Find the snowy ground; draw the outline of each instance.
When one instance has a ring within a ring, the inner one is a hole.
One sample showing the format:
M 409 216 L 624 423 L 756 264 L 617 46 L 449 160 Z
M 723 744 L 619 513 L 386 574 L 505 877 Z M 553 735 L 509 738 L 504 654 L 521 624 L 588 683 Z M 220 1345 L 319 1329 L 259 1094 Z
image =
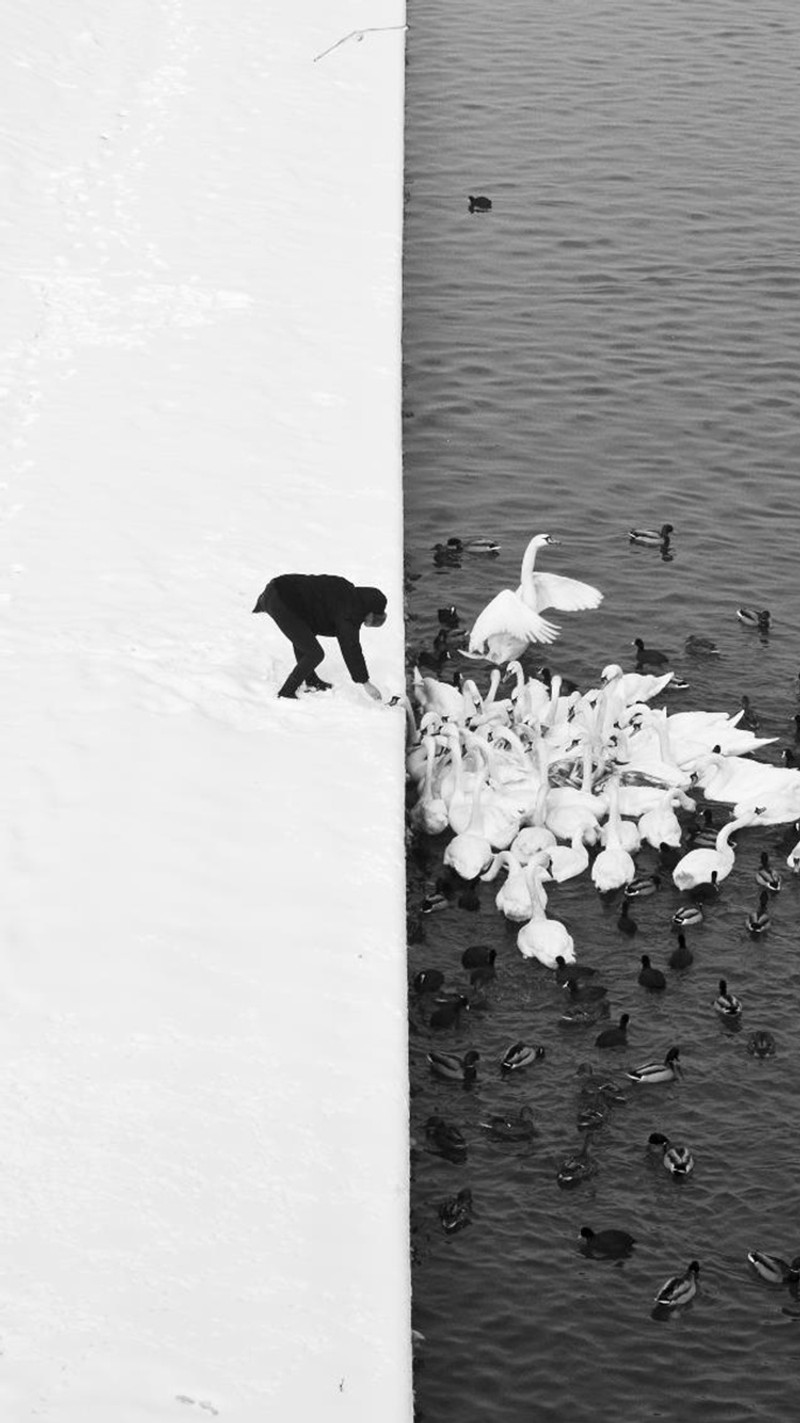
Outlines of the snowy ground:
M 0 17 L 0 162 L 6 193 L 0 230 L 0 419 L 0 652 L 3 690 L 0 1094 L 0 1417 L 71 1423 L 133 1423 L 218 1416 L 236 1423 L 332 1418 L 387 1423 L 409 1418 L 407 1183 L 401 711 L 371 703 L 348 679 L 338 654 L 325 661 L 337 693 L 291 705 L 273 699 L 288 666 L 287 646 L 267 618 L 250 616 L 257 592 L 278 571 L 337 572 L 388 593 L 390 621 L 362 638 L 371 675 L 387 696 L 402 689 L 401 520 L 399 407 L 403 29 L 386 29 L 323 51 L 359 26 L 403 25 L 402 0 L 307 0 L 288 8 L 257 0 L 8 0 Z

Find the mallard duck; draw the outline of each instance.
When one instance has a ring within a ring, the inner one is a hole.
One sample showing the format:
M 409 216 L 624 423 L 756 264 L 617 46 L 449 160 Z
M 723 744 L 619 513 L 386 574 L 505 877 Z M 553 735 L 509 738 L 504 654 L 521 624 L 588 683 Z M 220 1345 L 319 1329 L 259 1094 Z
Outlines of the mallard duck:
M 699 904 L 694 903 L 684 905 L 679 908 L 672 917 L 672 924 L 681 928 L 699 924 L 703 922 L 704 916 L 703 911 Z
M 624 893 L 626 899 L 647 897 L 653 894 L 660 888 L 661 880 L 657 872 L 650 875 L 638 875 L 626 885 Z
M 775 893 L 781 890 L 782 880 L 780 874 L 770 866 L 768 851 L 762 851 L 760 855 L 760 863 L 756 875 L 757 883 L 766 891 Z
M 623 1104 L 627 1102 L 627 1095 L 613 1079 L 595 1071 L 590 1064 L 585 1062 L 580 1064 L 577 1070 L 577 1074 L 580 1079 L 580 1094 L 582 1100 L 587 1101 L 594 1099 L 598 1095 L 609 1104 Z
M 636 1244 L 635 1238 L 627 1232 L 616 1229 L 608 1229 L 597 1232 L 587 1226 L 582 1226 L 580 1231 L 583 1253 L 590 1257 L 620 1259 L 629 1255 Z
M 582 1094 L 576 1123 L 577 1131 L 582 1132 L 591 1132 L 599 1129 L 606 1123 L 610 1110 L 610 1104 L 599 1092 L 590 1097 L 586 1097 Z
M 589 1179 L 596 1173 L 598 1168 L 597 1163 L 588 1151 L 592 1134 L 587 1132 L 581 1150 L 577 1153 L 565 1159 L 557 1173 L 557 1184 L 563 1189 L 569 1189 L 580 1184 Z
M 623 1046 L 627 1044 L 627 1026 L 630 1020 L 630 1014 L 622 1013 L 617 1026 L 603 1030 L 595 1040 L 595 1046 L 602 1049 Z
M 420 912 L 425 915 L 446 910 L 450 907 L 448 897 L 442 893 L 437 891 L 423 899 L 420 908 Z
M 755 628 L 763 632 L 769 630 L 770 626 L 770 612 L 766 609 L 759 610 L 751 607 L 739 607 L 736 611 L 736 616 L 741 622 L 747 626 Z
M 467 1144 L 463 1134 L 458 1127 L 449 1124 L 439 1115 L 430 1116 L 425 1125 L 425 1131 L 426 1137 L 436 1151 L 443 1156 L 452 1161 L 464 1161 L 467 1156 Z
M 675 1046 L 670 1048 L 663 1062 L 648 1062 L 629 1070 L 626 1075 L 632 1080 L 642 1084 L 655 1084 L 673 1081 L 680 1077 L 681 1071 L 679 1059 L 680 1049 Z
M 653 1132 L 648 1139 L 648 1144 L 660 1152 L 663 1166 L 672 1174 L 676 1176 L 685 1176 L 691 1173 L 694 1167 L 693 1156 L 687 1147 L 680 1145 L 673 1145 L 663 1133 Z
M 472 1218 L 472 1194 L 470 1188 L 464 1188 L 456 1195 L 448 1198 L 439 1205 L 438 1211 L 440 1221 L 446 1233 L 454 1233 L 469 1225 Z
M 637 670 L 647 666 L 663 666 L 669 663 L 670 659 L 668 655 L 659 650 L 646 648 L 642 639 L 638 636 L 631 644 L 637 648 L 636 659 Z
M 671 680 L 667 686 L 666 691 L 671 692 L 689 690 L 691 684 L 678 674 L 674 674 Z
M 461 963 L 463 967 L 470 969 L 487 965 L 494 965 L 497 954 L 496 950 L 486 945 L 480 944 L 474 944 L 465 949 L 461 956 Z
M 462 551 L 458 545 L 459 540 L 449 540 L 445 543 L 438 542 L 432 547 L 434 564 L 438 567 L 447 566 L 460 567 Z
M 480 1127 L 497 1140 L 514 1141 L 530 1140 L 536 1133 L 532 1111 L 529 1105 L 525 1105 L 515 1114 L 506 1113 L 493 1115 L 485 1121 L 480 1122 Z
M 463 1012 L 468 1010 L 470 1006 L 470 1001 L 466 994 L 460 993 L 438 1002 L 438 1006 L 432 1011 L 429 1020 L 429 1026 L 436 1030 L 448 1029 L 457 1026 Z
M 694 656 L 709 656 L 720 655 L 720 650 L 716 643 L 708 637 L 696 635 L 691 635 L 686 638 L 684 646 L 687 654 Z
M 655 1305 L 665 1309 L 671 1309 L 688 1304 L 696 1294 L 700 1264 L 694 1259 L 689 1265 L 685 1274 L 674 1276 L 667 1280 L 655 1297 Z
M 501 1075 L 507 1075 L 515 1071 L 523 1069 L 544 1058 L 546 1053 L 544 1047 L 531 1045 L 518 1041 L 509 1047 L 501 1060 Z
M 800 1256 L 795 1257 L 789 1264 L 782 1258 L 767 1253 L 754 1250 L 747 1253 L 747 1260 L 759 1276 L 768 1283 L 774 1285 L 781 1285 L 795 1283 L 800 1279 Z
M 430 1051 L 427 1055 L 427 1060 L 433 1074 L 443 1080 L 460 1082 L 465 1086 L 470 1086 L 477 1079 L 477 1064 L 480 1059 L 480 1053 L 474 1049 L 470 1049 L 461 1057 L 455 1054 Z
M 641 968 L 637 980 L 639 985 L 652 992 L 663 991 L 666 987 L 666 977 L 661 971 L 653 967 L 649 955 L 643 954 L 641 958 Z
M 733 994 L 728 992 L 726 979 L 719 979 L 719 992 L 713 1003 L 715 1011 L 722 1016 L 728 1018 L 739 1018 L 742 1013 L 742 1004 L 740 999 Z
M 745 917 L 745 923 L 748 930 L 753 936 L 758 936 L 764 933 L 769 927 L 771 920 L 767 907 L 769 898 L 767 889 L 763 889 L 756 909 L 749 912 Z
M 464 552 L 496 556 L 501 552 L 501 545 L 493 539 L 481 536 L 472 537 L 464 539 L 456 536 L 450 536 L 445 543 L 434 544 L 434 552 L 446 555 L 452 553 L 456 558 Z
M 490 211 L 492 208 L 492 201 L 487 196 L 481 195 L 468 195 L 469 212 L 474 213 L 478 212 L 483 213 Z
M 624 897 L 621 904 L 619 917 L 617 921 L 617 929 L 628 937 L 634 936 L 638 930 L 638 926 L 635 920 L 630 915 L 629 903 L 628 899 Z
M 446 977 L 443 972 L 437 969 L 423 969 L 416 973 L 412 981 L 413 990 L 420 995 L 432 992 L 438 992 L 443 985 Z
M 649 529 L 629 530 L 629 542 L 646 547 L 661 547 L 669 542 L 670 535 L 674 531 L 672 524 L 666 523 L 661 526 L 660 531 Z
M 678 944 L 670 956 L 669 961 L 670 968 L 674 970 L 681 970 L 689 967 L 693 961 L 693 954 L 686 942 L 685 935 L 681 931 L 678 935 Z
M 771 1033 L 765 1030 L 757 1030 L 750 1034 L 747 1044 L 747 1050 L 749 1054 L 760 1058 L 766 1058 L 774 1055 L 776 1048 L 775 1039 Z

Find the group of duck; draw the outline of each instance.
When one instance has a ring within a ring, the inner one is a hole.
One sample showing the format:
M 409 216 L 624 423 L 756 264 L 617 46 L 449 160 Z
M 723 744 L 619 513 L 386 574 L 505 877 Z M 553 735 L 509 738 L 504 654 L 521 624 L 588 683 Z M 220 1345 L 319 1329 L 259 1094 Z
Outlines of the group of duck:
M 745 704 L 738 713 L 655 710 L 650 704 L 677 680 L 661 658 L 636 638 L 636 670 L 627 673 L 616 663 L 604 668 L 595 687 L 583 692 L 557 675 L 527 676 L 519 659 L 532 641 L 550 641 L 559 631 L 542 618 L 542 609 L 595 607 L 603 595 L 585 583 L 534 573 L 535 554 L 551 537 L 540 534 L 527 547 L 520 590 L 498 595 L 474 623 L 466 653 L 494 664 L 485 693 L 469 677 L 450 684 L 415 667 L 407 707 L 407 761 L 410 836 L 446 837 L 442 874 L 422 905 L 423 914 L 446 908 L 456 894 L 464 907 L 475 908 L 478 884 L 504 878 L 495 898 L 498 911 L 517 928 L 517 949 L 551 969 L 565 996 L 561 1025 L 587 1027 L 608 1015 L 607 991 L 587 964 L 578 964 L 574 940 L 564 922 L 549 915 L 547 886 L 587 874 L 600 896 L 622 895 L 618 927 L 626 937 L 637 933 L 630 904 L 657 892 L 666 876 L 685 898 L 672 917 L 679 938 L 669 966 L 679 972 L 693 961 L 683 930 L 702 921 L 705 901 L 714 898 L 735 865 L 736 833 L 755 826 L 800 825 L 800 770 L 752 759 L 772 738 L 760 737 Z M 598 1168 L 590 1148 L 593 1134 L 624 1095 L 614 1081 L 581 1066 L 578 1129 L 585 1133 L 582 1148 L 562 1162 L 556 1181 L 564 1189 L 581 1184 Z M 447 991 L 441 970 L 423 969 L 412 980 L 416 1002 L 433 1003 L 427 1023 L 436 1031 L 457 1026 L 476 1001 L 468 993 Z M 473 1048 L 461 1055 L 432 1049 L 426 1055 L 431 1074 L 469 1089 L 477 1082 L 480 1053 Z M 746 927 L 755 938 L 770 926 L 769 902 L 782 885 L 764 850 L 757 870 L 758 906 L 746 915 Z M 501 1141 L 526 1141 L 536 1135 L 532 1112 L 527 1108 L 493 1115 L 480 1126 Z M 636 1244 L 624 1231 L 593 1231 L 588 1225 L 581 1230 L 582 1249 L 588 1256 L 623 1258 Z M 459 1129 L 435 1114 L 424 1127 L 430 1147 L 455 1162 L 466 1159 L 466 1142 Z M 694 1162 L 690 1149 L 652 1131 L 646 1147 L 677 1179 L 692 1173 Z M 681 1076 L 680 1049 L 671 1045 L 664 1058 L 628 1069 L 629 1080 L 642 1086 L 675 1081 Z M 695 1295 L 700 1266 L 694 1259 L 684 1273 L 670 1277 L 655 1298 L 656 1311 L 671 1311 Z M 495 976 L 496 950 L 473 944 L 461 957 L 477 1001 Z M 781 1258 L 752 1250 L 747 1259 L 762 1279 L 798 1290 L 800 1257 L 788 1265 Z M 472 1195 L 467 1188 L 441 1203 L 438 1214 L 444 1231 L 457 1232 L 472 1220 Z M 497 1064 L 502 1077 L 530 1068 L 546 1054 L 543 1048 L 517 1040 Z M 743 1006 L 722 978 L 712 1008 L 737 1027 Z M 599 1049 L 625 1045 L 629 1015 L 623 1014 L 615 1026 L 602 1028 L 594 1042 Z M 637 982 L 653 994 L 666 988 L 666 976 L 643 954 Z M 771 1057 L 776 1045 L 769 1031 L 751 1033 L 747 1050 L 756 1057 Z M 656 873 L 642 873 L 633 857 L 646 845 L 659 856 Z M 765 632 L 770 619 L 766 610 L 739 609 L 738 617 Z M 786 855 L 790 870 L 800 870 L 800 840 Z M 715 823 L 714 804 L 732 808 L 732 816 L 721 826 Z M 662 550 L 673 530 L 664 525 L 658 542 Z M 696 655 L 716 651 L 704 643 Z

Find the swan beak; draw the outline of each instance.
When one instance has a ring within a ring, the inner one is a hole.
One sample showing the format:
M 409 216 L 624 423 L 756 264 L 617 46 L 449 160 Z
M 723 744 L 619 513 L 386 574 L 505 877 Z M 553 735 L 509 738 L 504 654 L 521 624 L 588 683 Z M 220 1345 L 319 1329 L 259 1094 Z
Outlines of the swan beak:
M 552 536 L 548 535 L 547 540 L 548 544 L 555 545 L 559 545 L 563 542 L 561 540 Z

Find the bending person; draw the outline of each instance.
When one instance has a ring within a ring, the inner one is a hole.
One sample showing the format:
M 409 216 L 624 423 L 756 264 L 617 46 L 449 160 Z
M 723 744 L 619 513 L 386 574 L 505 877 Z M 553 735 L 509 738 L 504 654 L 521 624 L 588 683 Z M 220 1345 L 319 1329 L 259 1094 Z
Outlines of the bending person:
M 297 690 L 303 684 L 312 691 L 326 690 L 332 685 L 319 678 L 315 670 L 325 656 L 318 637 L 336 637 L 350 675 L 375 700 L 381 700 L 381 693 L 370 681 L 360 642 L 360 626 L 378 627 L 385 623 L 387 598 L 380 589 L 372 587 L 357 587 L 342 576 L 287 574 L 272 579 L 258 598 L 253 613 L 267 612 L 293 645 L 296 665 L 278 692 L 279 697 L 296 699 Z

